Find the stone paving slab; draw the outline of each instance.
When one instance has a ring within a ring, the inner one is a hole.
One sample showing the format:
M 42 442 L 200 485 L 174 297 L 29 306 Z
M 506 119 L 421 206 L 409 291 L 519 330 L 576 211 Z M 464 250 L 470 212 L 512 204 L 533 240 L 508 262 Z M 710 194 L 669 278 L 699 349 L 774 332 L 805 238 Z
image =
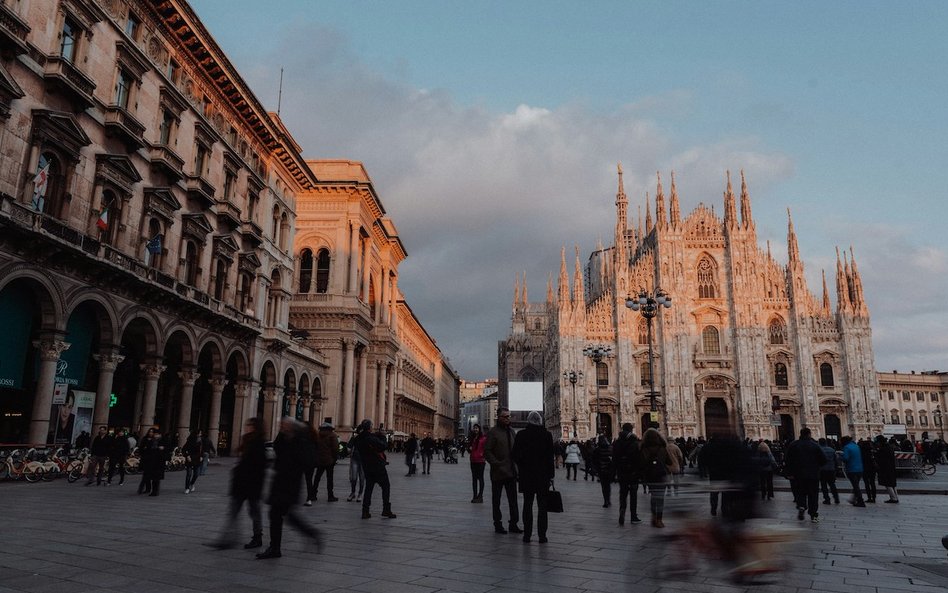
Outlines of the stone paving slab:
M 719 567 L 704 564 L 686 579 L 661 577 L 654 567 L 667 554 L 679 554 L 683 544 L 662 545 L 647 522 L 647 498 L 639 493 L 639 513 L 646 523 L 618 527 L 616 508 L 603 509 L 599 483 L 558 479 L 567 513 L 550 516 L 549 544 L 521 543 L 519 536 L 493 534 L 489 504 L 470 504 L 469 466 L 435 462 L 431 476 L 404 477 L 401 464 L 390 465 L 396 520 L 379 518 L 380 500 L 376 500 L 373 519 L 361 520 L 358 503 L 345 503 L 347 467 L 337 469 L 336 504 L 321 499 L 299 513 L 322 530 L 327 544 L 323 555 L 287 525 L 282 559 L 258 562 L 247 550 L 214 551 L 202 545 L 214 538 L 223 524 L 230 460 L 221 459 L 199 481 L 195 493 L 183 494 L 183 472 L 168 473 L 159 497 L 137 496 L 135 475 L 124 486 L 89 487 L 60 480 L 45 484 L 0 483 L 0 504 L 15 520 L 5 522 L 0 537 L 0 592 L 61 593 L 121 592 L 178 593 L 210 592 L 235 593 L 311 592 L 316 593 L 557 593 L 633 591 L 637 593 L 709 593 L 896 592 L 932 593 L 948 591 L 948 561 L 940 540 L 948 531 L 948 514 L 943 496 L 905 495 L 900 505 L 876 504 L 860 510 L 844 503 L 821 509 L 821 524 L 798 523 L 789 495 L 780 491 L 767 508 L 772 515 L 767 524 L 802 528 L 805 538 L 782 551 L 792 568 L 765 585 L 748 586 L 731 584 Z M 249 518 L 241 516 L 244 534 L 249 537 Z M 667 532 L 675 527 L 675 518 L 666 515 Z

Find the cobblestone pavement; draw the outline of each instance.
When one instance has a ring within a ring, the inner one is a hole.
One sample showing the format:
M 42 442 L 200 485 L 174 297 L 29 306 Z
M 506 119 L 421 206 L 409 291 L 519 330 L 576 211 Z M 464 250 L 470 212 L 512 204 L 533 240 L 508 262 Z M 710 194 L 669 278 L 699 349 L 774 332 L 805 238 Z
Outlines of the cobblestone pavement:
M 304 516 L 322 529 L 327 545 L 321 555 L 293 529 L 286 528 L 282 559 L 257 561 L 245 550 L 216 551 L 201 545 L 214 538 L 223 520 L 230 460 L 214 463 L 193 494 L 183 494 L 183 472 L 169 473 L 160 497 L 137 497 L 135 475 L 123 486 L 84 487 L 82 482 L 0 483 L 0 505 L 7 517 L 0 533 L 0 593 L 15 591 L 62 593 L 133 591 L 137 593 L 219 592 L 236 593 L 271 592 L 500 593 L 519 591 L 547 593 L 635 591 L 640 592 L 810 592 L 948 592 L 948 561 L 939 539 L 948 532 L 948 507 L 944 496 L 922 495 L 904 496 L 900 505 L 878 504 L 861 509 L 844 504 L 823 509 L 820 524 L 798 523 L 788 493 L 779 493 L 772 505 L 774 525 L 802 528 L 806 538 L 783 553 L 793 566 L 767 585 L 735 586 L 715 567 L 703 567 L 695 574 L 661 578 L 656 568 L 663 555 L 682 553 L 683 544 L 660 545 L 648 520 L 647 499 L 640 496 L 639 513 L 647 522 L 618 527 L 616 508 L 602 509 L 598 483 L 558 480 L 567 513 L 551 516 L 550 544 L 524 544 L 517 535 L 497 535 L 492 532 L 489 503 L 472 505 L 466 458 L 457 466 L 435 461 L 431 476 L 403 477 L 404 465 L 391 464 L 395 521 L 379 518 L 380 500 L 376 500 L 373 519 L 361 520 L 357 503 L 345 503 L 347 466 L 336 468 L 338 502 L 327 503 L 323 491 L 313 507 L 300 509 Z M 678 519 L 668 513 L 665 532 L 672 532 Z M 249 520 L 242 515 L 243 533 L 249 537 Z

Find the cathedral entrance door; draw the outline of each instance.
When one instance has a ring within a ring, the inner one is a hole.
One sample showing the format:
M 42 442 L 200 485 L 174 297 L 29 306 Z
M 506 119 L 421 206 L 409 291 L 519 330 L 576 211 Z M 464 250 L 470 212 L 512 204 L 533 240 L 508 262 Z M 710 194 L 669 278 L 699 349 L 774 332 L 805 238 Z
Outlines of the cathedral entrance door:
M 705 434 L 709 437 L 720 430 L 722 427 L 726 427 L 730 425 L 730 419 L 725 399 L 716 397 L 706 398 L 704 406 Z
M 793 417 L 787 414 L 783 414 L 780 416 L 781 420 L 781 424 L 779 430 L 779 439 L 782 441 L 791 441 L 795 439 L 795 430 Z
M 650 412 L 645 412 L 641 417 L 641 430 L 640 435 L 644 435 L 644 432 L 649 428 L 651 421 L 651 417 Z
M 824 435 L 828 438 L 832 438 L 838 441 L 841 437 L 841 421 L 838 415 L 834 414 L 826 414 L 824 417 Z
M 611 442 L 613 433 L 612 420 L 612 416 L 607 413 L 599 413 L 599 421 L 600 425 L 599 430 L 599 434 L 603 434 L 607 436 Z

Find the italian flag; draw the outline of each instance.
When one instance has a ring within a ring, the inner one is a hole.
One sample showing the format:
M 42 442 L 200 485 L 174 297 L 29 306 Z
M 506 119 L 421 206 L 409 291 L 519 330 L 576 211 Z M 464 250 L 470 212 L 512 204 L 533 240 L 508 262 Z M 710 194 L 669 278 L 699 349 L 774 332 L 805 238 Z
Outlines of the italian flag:
M 109 221 L 109 209 L 107 205 L 101 212 L 96 222 L 96 226 L 100 229 L 104 231 L 108 229 Z

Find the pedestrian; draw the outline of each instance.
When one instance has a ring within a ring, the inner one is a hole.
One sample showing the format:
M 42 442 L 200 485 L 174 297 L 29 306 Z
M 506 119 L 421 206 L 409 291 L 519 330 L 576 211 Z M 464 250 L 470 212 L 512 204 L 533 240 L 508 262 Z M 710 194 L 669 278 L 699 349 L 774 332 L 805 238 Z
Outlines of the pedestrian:
M 109 437 L 105 426 L 100 426 L 96 435 L 91 441 L 90 462 L 86 475 L 86 486 L 91 485 L 94 478 L 97 485 L 101 485 L 103 472 L 106 471 L 107 464 L 112 447 L 113 439 Z
M 532 410 L 527 417 L 527 427 L 516 434 L 512 453 L 517 469 L 520 490 L 523 494 L 523 543 L 530 543 L 533 530 L 533 504 L 535 499 L 537 504 L 537 533 L 539 543 L 547 543 L 548 514 L 547 501 L 550 486 L 555 476 L 555 454 L 552 434 L 544 427 L 541 413 Z
M 423 469 L 423 474 L 430 475 L 431 464 L 436 448 L 436 444 L 433 438 L 426 432 L 421 442 L 420 446 Z
M 312 506 L 312 501 L 316 499 L 315 480 L 315 472 L 316 468 L 318 432 L 312 425 L 307 424 L 305 430 L 307 438 L 304 443 L 304 447 L 306 452 L 303 456 L 304 468 L 304 482 L 306 489 L 306 498 L 304 504 L 307 507 Z
M 328 496 L 327 501 L 332 503 L 339 500 L 334 495 L 334 467 L 338 461 L 339 439 L 331 423 L 323 422 L 318 429 L 316 441 L 316 472 L 313 487 L 313 496 L 311 500 L 315 500 L 318 493 L 318 489 L 322 476 L 326 475 L 326 488 Z
M 357 430 L 357 435 L 354 440 L 354 445 L 360 456 L 366 481 L 362 505 L 362 519 L 372 518 L 370 513 L 372 496 L 376 483 L 381 488 L 383 505 L 382 517 L 393 519 L 397 516 L 391 511 L 390 492 L 390 483 L 386 468 L 387 462 L 385 452 L 388 444 L 383 433 L 372 434 L 372 420 L 365 419 L 360 424 Z
M 408 471 L 406 476 L 410 477 L 416 474 L 416 456 L 418 452 L 418 440 L 415 433 L 411 433 L 409 439 L 406 441 L 404 449 L 405 458 L 405 462 L 408 467 Z
M 566 448 L 565 453 L 566 479 L 569 480 L 570 470 L 572 470 L 573 476 L 573 480 L 576 481 L 578 476 L 578 469 L 582 456 L 581 449 L 578 443 L 574 438 Z
M 164 477 L 167 463 L 170 459 L 172 450 L 170 441 L 163 435 L 159 429 L 153 429 L 151 437 L 146 444 L 143 439 L 144 450 L 142 454 L 143 480 L 146 484 L 145 491 L 149 496 L 156 497 L 160 495 L 160 484 Z
M 812 433 L 810 429 L 805 427 L 800 430 L 800 436 L 798 440 L 794 441 L 787 447 L 785 459 L 786 471 L 791 483 L 798 512 L 797 519 L 803 521 L 805 513 L 809 513 L 812 523 L 819 523 L 819 480 L 820 470 L 826 461 L 826 457 L 819 444 L 812 439 Z
M 273 449 L 276 456 L 274 463 L 274 474 L 271 482 L 268 500 L 270 507 L 268 516 L 269 522 L 270 543 L 265 551 L 256 555 L 256 559 L 268 559 L 281 557 L 282 532 L 284 519 L 295 528 L 314 541 L 319 552 L 321 548 L 321 536 L 318 530 L 305 522 L 298 516 L 293 508 L 299 501 L 304 472 L 304 445 L 308 437 L 305 425 L 288 416 L 284 416 L 281 421 L 279 433 L 273 442 Z
M 613 462 L 615 469 L 615 474 L 619 484 L 619 526 L 624 525 L 627 505 L 631 510 L 630 522 L 635 523 L 641 522 L 637 514 L 637 495 L 638 485 L 641 475 L 643 462 L 638 438 L 633 434 L 633 424 L 625 423 L 616 441 L 613 445 Z
M 149 494 L 151 490 L 151 480 L 147 476 L 146 471 L 150 469 L 150 464 L 153 463 L 151 456 L 152 442 L 154 441 L 155 429 L 149 428 L 139 442 L 137 447 L 139 459 L 139 466 L 142 476 L 138 489 L 138 494 Z
M 760 500 L 772 500 L 774 497 L 773 482 L 773 475 L 777 464 L 769 445 L 764 440 L 760 440 L 757 445 L 756 458 L 759 475 Z
M 897 480 L 894 443 L 891 441 L 887 442 L 884 436 L 880 435 L 876 437 L 876 461 L 878 484 L 885 488 L 889 497 L 884 503 L 896 504 L 899 502 L 898 495 L 896 488 L 897 484 Z
M 365 477 L 360 454 L 354 446 L 354 443 L 351 439 L 348 445 L 349 453 L 349 478 L 351 489 L 350 494 L 347 499 L 347 502 L 356 501 L 361 503 L 365 482 Z
M 127 434 L 128 430 L 125 430 L 115 435 L 109 456 L 109 466 L 107 479 L 107 483 L 111 484 L 116 468 L 119 472 L 119 485 L 123 485 L 125 480 L 125 464 L 130 451 L 130 447 Z
M 673 440 L 668 440 L 668 452 L 670 461 L 669 472 L 672 482 L 674 495 L 678 496 L 680 477 L 684 470 L 684 465 L 685 459 L 681 449 Z
M 490 465 L 490 476 L 492 487 L 492 515 L 495 532 L 500 534 L 513 533 L 524 533 L 517 524 L 519 520 L 519 511 L 517 501 L 517 479 L 516 467 L 512 456 L 512 452 L 515 435 L 510 426 L 510 410 L 504 407 L 499 407 L 497 411 L 497 421 L 494 427 L 489 431 L 485 448 L 485 459 Z M 500 504 L 502 492 L 506 492 L 509 514 L 508 529 L 503 526 Z
M 838 457 L 836 451 L 825 438 L 820 438 L 818 442 L 826 460 L 820 469 L 819 478 L 823 499 L 823 504 L 830 505 L 830 493 L 832 493 L 834 503 L 839 505 L 840 499 L 836 484 L 837 471 L 839 467 Z
M 600 479 L 600 483 L 603 500 L 603 508 L 609 508 L 611 505 L 611 487 L 613 470 L 612 455 L 612 448 L 608 438 L 603 434 L 598 437 L 596 447 L 593 451 L 592 456 L 592 462 Z
M 199 476 L 200 470 L 206 451 L 206 445 L 208 444 L 204 438 L 203 431 L 200 430 L 190 433 L 181 451 L 185 459 L 185 494 L 188 494 L 196 489 L 195 484 Z
M 859 507 L 866 507 L 860 487 L 860 481 L 862 480 L 863 468 L 862 455 L 858 445 L 854 442 L 852 437 L 847 435 L 841 439 L 842 449 L 842 458 L 847 476 L 852 486 L 853 493 L 849 500 L 850 504 Z
M 230 501 L 227 521 L 220 537 L 212 546 L 221 549 L 232 548 L 235 544 L 237 533 L 237 517 L 242 506 L 246 501 L 252 524 L 252 537 L 249 543 L 244 545 L 244 549 L 262 548 L 263 542 L 262 538 L 263 532 L 260 508 L 260 503 L 267 463 L 262 419 L 255 417 L 247 420 L 244 427 L 246 432 L 242 435 L 238 449 L 239 459 L 232 471 L 230 486 Z
M 649 483 L 650 504 L 653 527 L 664 528 L 663 518 L 665 489 L 671 463 L 667 448 L 667 443 L 657 429 L 650 428 L 644 433 L 641 448 L 643 463 L 643 472 L 645 480 Z
M 877 491 L 876 484 L 877 468 L 875 459 L 874 446 L 871 440 L 867 439 L 861 439 L 858 444 L 862 456 L 863 466 L 863 480 L 866 490 L 865 503 L 876 503 Z
M 483 503 L 484 479 L 484 474 L 486 463 L 484 456 L 484 450 L 487 439 L 483 433 L 479 424 L 473 424 L 469 441 L 470 453 L 470 464 L 472 477 L 473 497 L 471 503 Z

